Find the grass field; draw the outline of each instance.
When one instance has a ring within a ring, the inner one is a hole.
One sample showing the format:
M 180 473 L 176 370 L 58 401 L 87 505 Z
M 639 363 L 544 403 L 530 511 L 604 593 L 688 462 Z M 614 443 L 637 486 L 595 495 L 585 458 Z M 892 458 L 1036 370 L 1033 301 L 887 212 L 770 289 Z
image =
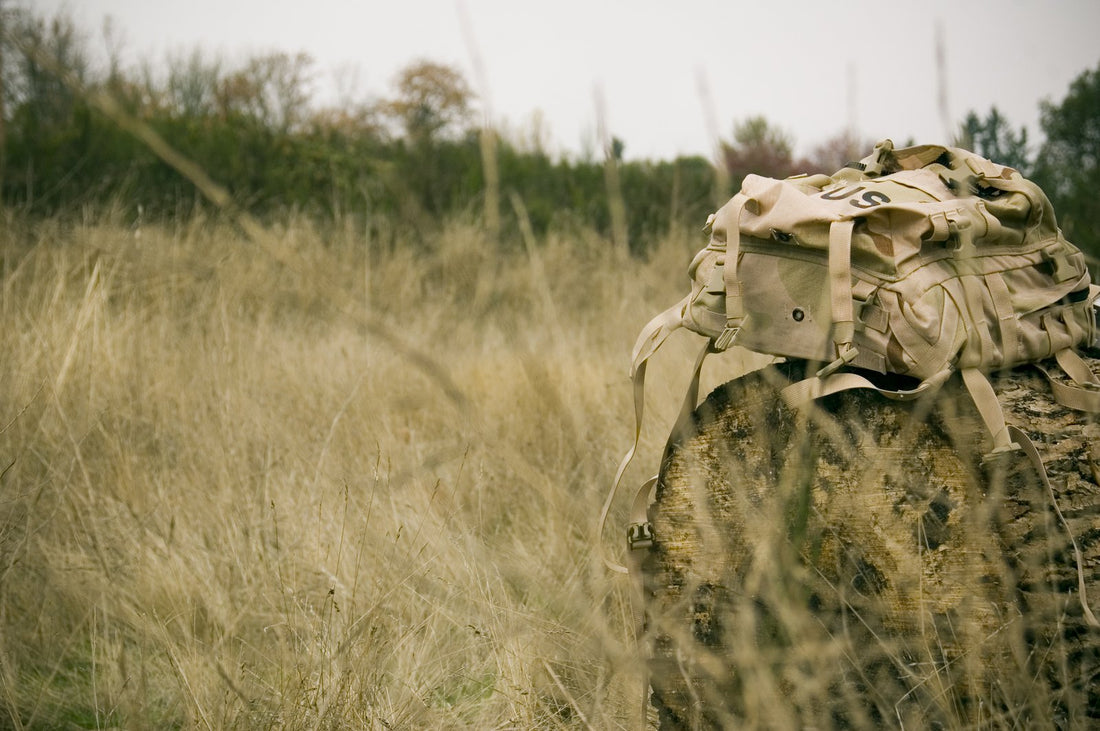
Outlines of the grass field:
M 594 547 L 594 521 L 617 461 L 633 432 L 627 362 L 635 333 L 652 314 L 682 296 L 685 264 L 700 243 L 695 232 L 669 236 L 647 261 L 631 259 L 590 233 L 491 243 L 479 226 L 453 222 L 429 247 L 413 247 L 350 224 L 320 229 L 301 219 L 268 229 L 260 241 L 201 217 L 170 227 L 134 228 L 119 212 L 104 212 L 81 224 L 29 223 L 10 217 L 0 229 L 5 346 L 0 353 L 0 728 L 615 728 L 636 718 L 639 693 L 625 578 L 606 572 Z M 651 470 L 682 388 L 694 343 L 687 335 L 667 348 L 667 372 L 652 379 L 655 409 L 632 480 Z M 625 500 L 618 503 L 605 543 L 617 552 Z

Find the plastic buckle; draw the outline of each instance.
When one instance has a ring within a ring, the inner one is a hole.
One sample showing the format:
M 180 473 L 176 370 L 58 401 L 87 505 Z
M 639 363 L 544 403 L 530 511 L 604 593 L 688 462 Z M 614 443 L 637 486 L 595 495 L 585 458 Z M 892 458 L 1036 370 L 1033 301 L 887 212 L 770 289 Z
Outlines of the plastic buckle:
M 741 330 L 741 326 L 731 327 L 727 326 L 714 341 L 714 349 L 717 351 L 723 351 L 733 344 Z
M 1022 453 L 1022 447 L 1017 442 L 1013 442 L 1008 445 L 996 448 L 989 452 L 981 456 L 980 463 L 983 466 L 993 465 L 1003 463 L 1008 456 Z
M 627 537 L 628 548 L 632 550 L 649 548 L 653 545 L 654 537 L 652 526 L 648 521 L 644 523 L 634 523 L 628 526 Z
M 859 353 L 858 348 L 850 346 L 840 354 L 838 358 L 829 364 L 817 371 L 816 376 L 820 378 L 824 378 L 832 374 L 844 366 L 852 362 Z

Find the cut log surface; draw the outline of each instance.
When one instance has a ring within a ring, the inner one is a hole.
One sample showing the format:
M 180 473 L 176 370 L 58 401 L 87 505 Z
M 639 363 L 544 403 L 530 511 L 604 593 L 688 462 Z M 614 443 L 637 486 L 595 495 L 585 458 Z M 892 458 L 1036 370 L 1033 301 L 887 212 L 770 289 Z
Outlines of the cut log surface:
M 1054 495 L 1020 451 L 983 459 L 992 442 L 962 383 L 951 380 L 933 396 L 910 402 L 893 401 L 871 390 L 853 390 L 827 397 L 808 409 L 790 410 L 778 396 L 778 389 L 804 374 L 791 362 L 753 373 L 717 388 L 695 412 L 692 426 L 672 441 L 664 460 L 650 517 L 656 539 L 644 562 L 652 698 L 664 728 L 1032 728 L 1089 728 L 1100 724 L 1100 631 L 1089 625 L 1079 586 L 1093 610 L 1100 614 L 1100 426 L 1095 417 L 1055 404 L 1045 377 L 1032 366 L 991 377 L 1007 421 L 1025 431 L 1042 456 Z M 1100 360 L 1086 359 L 1100 373 Z

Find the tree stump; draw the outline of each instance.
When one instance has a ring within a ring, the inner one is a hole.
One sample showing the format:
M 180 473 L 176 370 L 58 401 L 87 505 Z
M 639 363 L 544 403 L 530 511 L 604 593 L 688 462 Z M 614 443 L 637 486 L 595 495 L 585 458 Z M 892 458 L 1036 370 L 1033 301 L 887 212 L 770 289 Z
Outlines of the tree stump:
M 983 461 L 991 442 L 964 386 L 952 379 L 935 395 L 911 402 L 892 401 L 870 390 L 848 391 L 822 399 L 810 409 L 791 410 L 779 398 L 778 389 L 803 375 L 804 364 L 787 362 L 721 385 L 695 412 L 692 426 L 668 447 L 650 516 L 656 540 L 644 563 L 652 699 L 664 728 L 1081 728 L 1100 723 L 1100 631 L 1088 625 L 1081 601 L 1074 539 L 1081 554 L 1087 601 L 1100 613 L 1100 426 L 1093 417 L 1055 404 L 1042 374 L 1027 366 L 991 378 L 1008 421 L 1029 435 L 1043 458 L 1055 497 L 1042 485 L 1026 456 L 1016 453 Z

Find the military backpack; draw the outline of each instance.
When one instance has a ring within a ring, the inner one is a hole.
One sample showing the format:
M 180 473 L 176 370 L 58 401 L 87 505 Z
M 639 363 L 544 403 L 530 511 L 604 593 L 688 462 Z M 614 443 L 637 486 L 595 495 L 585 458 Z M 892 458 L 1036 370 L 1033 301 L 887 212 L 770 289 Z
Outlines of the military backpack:
M 747 175 L 739 192 L 707 221 L 708 242 L 687 269 L 693 286 L 685 298 L 653 319 L 639 335 L 632 358 L 636 419 L 635 442 L 620 465 L 600 518 L 600 535 L 619 482 L 636 449 L 644 402 L 646 363 L 673 331 L 683 326 L 707 337 L 676 431 L 689 418 L 697 400 L 700 367 L 706 354 L 738 347 L 765 354 L 820 363 L 813 376 L 784 388 L 783 399 L 795 406 L 850 388 L 872 388 L 894 399 L 911 399 L 936 388 L 958 371 L 989 431 L 992 456 L 1021 449 L 1030 456 L 1035 452 L 1020 430 L 1007 426 L 987 372 L 1033 362 L 1049 373 L 1055 400 L 1073 408 L 1100 413 L 1100 382 L 1074 350 L 1096 341 L 1095 303 L 1100 289 L 1092 284 L 1083 253 L 1063 237 L 1044 191 L 1015 170 L 959 148 L 931 145 L 897 149 L 886 139 L 868 157 L 833 174 L 801 175 L 781 180 Z M 628 533 L 628 561 L 634 569 L 653 538 L 646 515 L 655 479 L 646 483 L 634 499 Z M 1056 367 L 1065 372 L 1056 379 L 1048 370 Z M 613 570 L 628 570 L 605 558 Z

